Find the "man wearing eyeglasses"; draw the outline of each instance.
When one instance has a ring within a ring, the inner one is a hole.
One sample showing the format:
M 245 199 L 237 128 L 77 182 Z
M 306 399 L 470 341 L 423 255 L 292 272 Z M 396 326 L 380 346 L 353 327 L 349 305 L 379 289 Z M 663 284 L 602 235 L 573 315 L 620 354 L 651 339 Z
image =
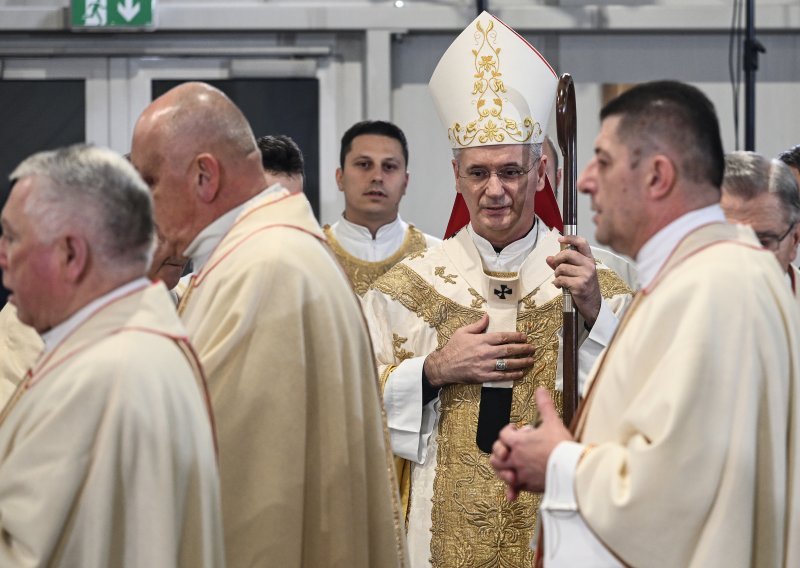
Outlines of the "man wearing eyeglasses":
M 545 186 L 545 162 L 541 144 L 555 96 L 557 78 L 554 71 L 534 48 L 500 21 L 484 12 L 457 38 L 440 61 L 429 84 L 453 152 L 452 168 L 457 192 L 462 195 L 470 215 L 470 224 L 440 245 L 407 257 L 374 283 L 363 300 L 375 348 L 393 451 L 410 464 L 401 477 L 403 495 L 410 495 L 406 509 L 410 565 L 414 567 L 499 566 L 528 568 L 532 565 L 531 541 L 538 498 L 530 493 L 515 503 L 506 502 L 503 484 L 493 477 L 487 457 L 501 427 L 508 423 L 526 424 L 536 422 L 535 387 L 543 386 L 559 398 L 560 380 L 559 362 L 563 285 L 570 288 L 585 325 L 579 355 L 580 372 L 585 373 L 610 336 L 616 322 L 615 314 L 628 300 L 629 288 L 612 271 L 596 266 L 586 241 L 577 237 L 561 238 L 534 215 L 534 201 Z M 565 243 L 576 245 L 577 250 L 559 251 Z
M 725 173 L 722 184 L 721 205 L 728 221 L 751 226 L 763 247 L 774 252 L 796 297 L 799 301 L 800 271 L 792 264 L 797 254 L 797 248 L 800 243 L 800 194 L 797 183 L 788 166 L 778 160 L 771 160 L 753 152 L 738 151 L 727 154 L 725 158 Z

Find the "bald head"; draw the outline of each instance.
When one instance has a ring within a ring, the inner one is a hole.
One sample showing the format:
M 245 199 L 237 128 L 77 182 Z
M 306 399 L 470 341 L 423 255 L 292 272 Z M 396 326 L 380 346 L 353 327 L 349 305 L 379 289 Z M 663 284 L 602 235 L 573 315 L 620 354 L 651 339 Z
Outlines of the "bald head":
M 159 140 L 176 149 L 182 148 L 199 152 L 207 151 L 236 158 L 244 158 L 253 153 L 257 153 L 256 141 L 248 122 L 238 107 L 220 90 L 205 83 L 192 82 L 179 85 L 157 99 L 145 109 L 137 123 L 137 129 L 156 132 Z
M 151 103 L 137 120 L 132 143 L 131 160 L 150 187 L 154 199 L 156 220 L 165 238 L 182 253 L 199 232 L 218 217 L 260 192 L 264 185 L 260 154 L 250 126 L 240 109 L 221 91 L 205 83 L 191 82 L 175 87 Z

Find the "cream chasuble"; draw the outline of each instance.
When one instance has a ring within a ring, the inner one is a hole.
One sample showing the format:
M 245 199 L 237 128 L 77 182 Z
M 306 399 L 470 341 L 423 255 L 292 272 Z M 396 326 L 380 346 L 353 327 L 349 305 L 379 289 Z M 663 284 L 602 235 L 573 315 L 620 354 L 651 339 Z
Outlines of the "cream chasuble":
M 575 469 L 575 487 L 578 509 L 595 536 L 626 566 L 713 568 L 800 566 L 800 470 L 796 461 L 799 449 L 797 392 L 800 378 L 800 315 L 772 252 L 762 250 L 749 227 L 712 223 L 695 230 L 682 241 L 651 284 L 641 291 L 625 316 L 603 359 L 599 362 L 578 425 L 577 440 L 590 448 Z M 545 529 L 545 552 L 550 540 Z
M 34 329 L 20 322 L 17 316 L 16 308 L 13 304 L 7 303 L 0 312 L 0 410 L 5 405 L 19 383 L 27 372 L 33 365 L 43 349 L 43 344 L 41 339 Z
M 410 476 L 411 493 L 408 514 L 409 552 L 412 566 L 455 567 L 501 566 L 511 568 L 532 566 L 532 554 L 528 547 L 533 529 L 537 499 L 528 493 L 512 504 L 505 499 L 503 483 L 496 478 L 485 454 L 475 445 L 482 385 L 449 385 L 440 390 L 439 397 L 423 408 L 421 394 L 421 371 L 423 358 L 446 343 L 456 329 L 479 319 L 484 312 L 490 311 L 490 326 L 499 331 L 503 322 L 525 333 L 536 348 L 536 363 L 526 377 L 513 385 L 511 421 L 522 425 L 536 420 L 534 390 L 541 385 L 553 392 L 560 409 L 561 397 L 557 390 L 562 312 L 562 292 L 552 285 L 553 273 L 544 259 L 560 250 L 556 232 L 539 232 L 538 242 L 517 273 L 486 273 L 470 232 L 465 229 L 440 245 L 408 257 L 375 282 L 363 301 L 375 348 L 395 453 L 412 461 Z M 598 274 L 604 298 L 604 310 L 619 312 L 630 298 L 630 289 L 612 271 L 599 267 Z M 416 376 L 412 384 L 395 379 L 402 368 Z M 510 318 L 506 307 L 494 306 L 503 295 L 513 300 Z M 389 412 L 390 400 L 392 407 L 406 405 L 407 412 Z
M 38 361 L 0 417 L 0 566 L 11 568 L 41 566 L 96 568 L 146 568 L 155 567 L 214 568 L 224 565 L 217 465 L 202 377 L 172 303 L 163 285 L 150 285 L 142 279 L 143 284 L 98 306 Z
M 273 191 L 248 202 L 208 258 L 197 270 L 178 307 L 207 374 L 218 430 L 225 539 L 228 568 L 272 566 L 317 568 L 322 566 L 356 568 L 405 566 L 405 547 L 397 493 L 369 338 L 357 298 L 329 249 L 304 195 Z
M 44 348 L 41 338 L 34 329 L 20 322 L 14 305 L 7 303 L 0 312 L 0 410 L 4 406 L 25 374 L 34 364 Z M 188 283 L 188 277 L 184 277 L 170 293 L 176 303 Z
M 332 226 L 326 224 L 323 228 L 326 239 L 358 295 L 363 296 L 374 281 L 385 273 L 398 262 L 410 254 L 419 252 L 442 241 L 420 231 L 413 226 L 406 223 L 398 216 L 395 221 L 379 229 L 374 240 L 368 228 L 349 223 L 344 217 Z

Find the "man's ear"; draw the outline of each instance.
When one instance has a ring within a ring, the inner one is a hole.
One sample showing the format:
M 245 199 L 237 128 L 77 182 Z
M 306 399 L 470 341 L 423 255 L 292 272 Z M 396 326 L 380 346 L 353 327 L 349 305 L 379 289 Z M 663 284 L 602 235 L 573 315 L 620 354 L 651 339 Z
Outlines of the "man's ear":
M 90 255 L 88 242 L 83 236 L 74 234 L 68 234 L 59 240 L 57 244 L 61 256 L 60 258 L 65 278 L 69 283 L 75 283 L 81 281 L 88 269 Z
M 459 178 L 458 171 L 459 165 L 457 161 L 458 160 L 453 159 L 451 160 L 454 176 L 455 185 L 456 191 L 457 193 L 461 193 L 459 186 L 458 180 Z
M 340 167 L 336 169 L 335 175 L 336 183 L 339 190 L 339 191 L 344 192 L 344 189 L 342 183 L 343 171 L 341 167 Z
M 661 154 L 657 154 L 647 159 L 643 159 L 642 167 L 648 168 L 646 173 L 645 184 L 650 196 L 654 199 L 659 200 L 669 196 L 676 181 L 676 169 L 671 159 L 665 155 Z
M 544 154 L 542 154 L 536 167 L 538 178 L 536 189 L 537 192 L 543 190 L 546 184 L 546 174 L 547 156 Z
M 555 186 L 553 188 L 554 192 L 556 192 L 558 187 L 559 189 L 561 186 L 562 179 L 563 173 L 563 168 L 559 167 L 556 172 Z
M 220 184 L 220 166 L 218 160 L 211 154 L 207 153 L 203 153 L 195 156 L 195 191 L 200 200 L 205 203 L 211 203 L 217 196 Z
M 792 239 L 791 240 L 791 252 L 789 260 L 790 263 L 793 263 L 797 256 L 798 245 L 800 245 L 800 223 L 797 223 L 788 238 Z

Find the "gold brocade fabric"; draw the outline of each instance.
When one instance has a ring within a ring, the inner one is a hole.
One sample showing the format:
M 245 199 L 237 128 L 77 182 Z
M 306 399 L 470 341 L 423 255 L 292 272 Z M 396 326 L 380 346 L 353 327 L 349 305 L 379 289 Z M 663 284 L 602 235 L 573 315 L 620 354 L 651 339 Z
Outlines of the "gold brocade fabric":
M 439 430 L 437 464 L 432 515 L 431 564 L 435 567 L 530 567 L 533 557 L 529 546 L 540 497 L 524 491 L 515 502 L 507 502 L 504 483 L 497 479 L 489 463 L 489 455 L 480 451 L 475 442 L 481 389 L 480 385 L 450 385 L 440 392 L 441 414 Z M 534 392 L 537 387 L 544 386 L 554 395 L 557 408 L 561 411 L 561 395 L 554 391 L 558 353 L 558 333 L 562 324 L 562 300 L 560 296 L 541 306 L 520 313 L 517 320 L 517 330 L 525 332 L 536 349 L 536 362 L 531 371 L 513 387 L 511 421 L 520 425 L 534 422 L 536 418 Z
M 597 269 L 597 275 L 602 297 L 607 299 L 620 294 L 628 294 L 633 295 L 633 292 L 623 279 L 611 269 Z
M 482 311 L 462 306 L 450 299 L 440 294 L 424 279 L 404 264 L 397 264 L 391 272 L 387 272 L 384 277 L 374 283 L 373 287 L 398 301 L 408 309 L 413 312 L 437 330 L 438 337 L 437 342 L 440 349 L 449 339 L 455 330 L 477 320 L 483 315 Z
M 434 568 L 531 567 L 533 558 L 529 545 L 533 530 L 539 497 L 525 492 L 513 503 L 506 501 L 503 483 L 495 477 L 486 454 L 480 451 L 475 442 L 481 393 L 481 385 L 449 385 L 440 391 L 437 468 L 432 508 L 431 564 Z M 510 420 L 520 425 L 534 422 L 536 418 L 534 392 L 537 387 L 544 386 L 553 394 L 559 413 L 562 405 L 560 393 L 554 392 L 558 354 L 558 334 L 562 324 L 562 299 L 560 295 L 539 307 L 533 300 L 536 290 L 520 301 L 516 329 L 525 332 L 536 349 L 536 363 L 526 377 L 514 385 Z M 484 312 L 462 306 L 436 292 L 425 280 L 401 263 L 375 284 L 375 288 L 394 298 L 437 330 L 439 348 L 447 342 L 455 329 L 479 319 Z
M 323 231 L 332 250 L 358 295 L 363 296 L 369 288 L 371 284 L 409 254 L 417 253 L 426 249 L 426 241 L 423 233 L 413 226 L 409 226 L 403 243 L 395 253 L 380 262 L 370 262 L 362 260 L 348 253 L 336 239 L 329 225 L 324 225 Z

